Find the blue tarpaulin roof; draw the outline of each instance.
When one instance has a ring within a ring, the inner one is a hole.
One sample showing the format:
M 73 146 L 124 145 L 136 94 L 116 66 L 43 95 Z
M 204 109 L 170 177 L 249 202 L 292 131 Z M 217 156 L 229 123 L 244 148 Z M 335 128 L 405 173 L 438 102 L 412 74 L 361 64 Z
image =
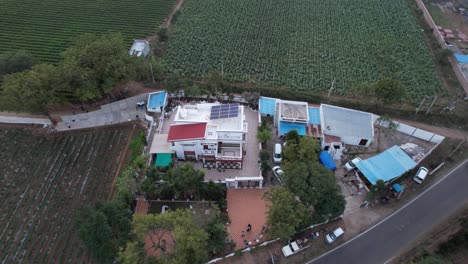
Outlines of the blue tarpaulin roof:
M 321 163 L 326 167 L 329 169 L 334 170 L 336 170 L 336 165 L 335 165 L 333 160 L 329 153 L 326 151 L 322 151 L 320 154 L 319 158 Z
M 274 116 L 275 112 L 276 100 L 277 99 L 265 97 L 260 97 L 259 101 L 259 110 L 261 114 L 270 115 L 270 116 Z
M 456 54 L 454 55 L 457 60 L 458 63 L 468 63 L 468 55 L 458 54 Z
M 393 189 L 394 187 L 395 191 L 399 193 L 400 192 L 404 189 L 403 188 L 400 184 L 395 183 L 394 185 L 393 183 Z
M 416 162 L 404 152 L 401 148 L 397 146 L 393 146 L 385 151 L 378 155 L 362 161 L 356 164 L 356 166 L 359 170 L 369 181 L 372 185 L 376 184 L 377 180 L 381 179 L 385 182 L 391 180 L 400 176 L 404 173 L 416 166 Z
M 309 124 L 320 124 L 320 112 L 319 108 L 311 107 L 308 108 L 309 116 Z
M 279 126 L 279 136 L 284 135 L 290 131 L 293 130 L 297 130 L 298 134 L 301 136 L 305 136 L 306 134 L 306 125 L 304 124 L 293 123 L 280 121 Z

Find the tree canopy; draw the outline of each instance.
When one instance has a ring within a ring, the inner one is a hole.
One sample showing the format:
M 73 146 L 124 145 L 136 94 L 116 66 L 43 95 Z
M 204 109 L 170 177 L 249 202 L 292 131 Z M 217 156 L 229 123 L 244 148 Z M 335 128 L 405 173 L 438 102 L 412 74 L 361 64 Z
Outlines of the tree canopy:
M 116 84 L 131 79 L 141 79 L 148 71 L 148 65 L 139 58 L 132 57 L 128 54 L 126 46 L 121 35 L 113 33 L 103 35 L 85 34 L 78 38 L 75 44 L 63 53 L 64 60 L 56 65 L 46 64 L 37 65 L 31 68 L 33 62 L 29 55 L 24 53 L 10 54 L 0 56 L 0 78 L 5 74 L 2 86 L 3 91 L 0 98 L 0 108 L 8 110 L 18 110 L 38 112 L 47 110 L 47 106 L 78 99 L 83 101 L 100 98 L 111 91 Z
M 375 85 L 375 94 L 376 96 L 384 105 L 399 102 L 405 97 L 406 93 L 400 81 L 387 78 L 386 78 L 379 80 Z
M 159 195 L 166 196 L 171 196 L 171 194 L 177 198 L 187 198 L 200 197 L 204 182 L 204 172 L 200 170 L 195 169 L 192 164 L 188 164 L 186 163 L 172 169 L 166 174 L 161 176 L 161 178 L 164 182 L 160 184 L 157 191 Z
M 34 63 L 33 57 L 29 54 L 23 51 L 19 51 L 17 52 L 7 52 L 0 55 L 0 84 L 4 75 L 20 72 L 31 69 Z
M 258 128 L 257 129 L 257 134 L 256 136 L 259 142 L 263 144 L 269 140 L 273 139 L 272 138 L 272 134 L 271 130 L 265 121 L 262 121 L 262 122 Z
M 288 134 L 292 132 L 288 132 L 287 137 L 286 136 L 287 141 L 286 145 L 283 151 L 283 158 L 286 162 L 301 161 L 318 161 L 318 153 L 320 149 L 315 139 L 311 137 L 298 137 L 300 136 L 295 137 L 294 134 Z
M 268 235 L 272 238 L 288 239 L 298 231 L 301 226 L 306 222 L 309 214 L 304 205 L 295 199 L 294 195 L 285 188 L 281 187 L 272 187 L 269 192 L 265 194 L 265 199 L 269 201 L 270 205 L 267 209 L 267 223 L 269 227 Z
M 118 252 L 120 246 L 123 246 L 131 229 L 131 211 L 120 200 L 114 200 L 110 202 L 98 202 L 94 207 L 86 206 L 78 211 L 75 223 L 80 238 L 92 258 L 98 263 L 112 263 Z
M 314 214 L 326 218 L 340 215 L 344 211 L 345 205 L 345 201 L 337 184 L 330 170 L 329 170 L 316 161 L 302 161 L 298 160 L 285 165 L 283 178 L 285 183 L 286 188 L 299 197 L 302 203 L 314 209 Z
M 179 210 L 175 211 L 170 211 L 163 214 L 135 215 L 133 221 L 133 231 L 138 241 L 131 241 L 127 242 L 127 246 L 119 253 L 119 260 L 123 263 L 145 263 L 149 257 L 144 251 L 143 243 L 148 236 L 150 237 L 146 250 L 152 250 L 159 253 L 154 256 L 156 263 L 204 263 L 208 257 L 207 248 L 209 235 L 204 231 L 193 224 L 191 213 L 186 210 Z
M 5 76 L 2 85 L 3 91 L 0 99 L 0 103 L 6 110 L 14 109 L 26 111 L 40 111 L 44 110 L 46 106 L 52 103 L 57 103 L 65 100 L 58 91 L 62 86 L 59 69 L 56 66 L 45 64 L 34 65 L 31 70 L 10 74 Z
M 128 48 L 124 43 L 122 35 L 117 33 L 111 33 L 99 36 L 95 34 L 85 34 L 79 37 L 74 45 L 66 50 L 63 54 L 64 59 L 62 64 L 70 78 L 69 84 L 71 89 L 82 100 L 86 100 L 98 98 L 111 91 L 115 85 L 136 75 L 134 65 L 137 59 L 128 55 Z

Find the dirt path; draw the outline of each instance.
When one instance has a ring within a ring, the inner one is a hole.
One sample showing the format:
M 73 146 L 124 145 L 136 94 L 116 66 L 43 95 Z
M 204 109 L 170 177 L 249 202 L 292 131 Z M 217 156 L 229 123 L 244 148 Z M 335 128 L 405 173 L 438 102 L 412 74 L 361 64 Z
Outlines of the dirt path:
M 184 0 L 177 0 L 175 5 L 174 7 L 169 14 L 167 18 L 167 19 L 164 20 L 162 24 L 162 27 L 169 28 L 172 24 L 172 19 L 174 15 L 180 8 L 184 2 Z
M 184 0 L 177 0 L 171 11 L 167 17 L 165 18 L 161 24 L 161 27 L 164 28 L 170 28 L 172 24 L 172 20 L 174 15 L 181 7 L 184 2 Z M 156 33 L 152 35 L 151 35 L 146 38 L 146 40 L 150 41 L 150 42 L 156 39 L 157 34 Z
M 120 173 L 124 163 L 129 146 L 133 138 L 133 135 L 136 128 L 136 125 L 134 125 L 130 133 L 126 144 L 119 161 L 119 164 L 115 173 L 114 178 L 109 192 L 108 199 L 106 200 L 111 200 L 114 195 L 115 189 L 115 184 L 118 177 Z

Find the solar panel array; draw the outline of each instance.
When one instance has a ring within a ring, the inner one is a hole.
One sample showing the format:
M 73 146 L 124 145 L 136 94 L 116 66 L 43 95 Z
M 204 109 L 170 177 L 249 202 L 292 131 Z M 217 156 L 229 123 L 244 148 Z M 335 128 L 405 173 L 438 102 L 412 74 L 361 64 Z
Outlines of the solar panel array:
M 210 119 L 212 120 L 216 119 L 229 118 L 236 117 L 238 116 L 239 104 L 222 104 L 224 105 L 220 105 L 212 106 L 211 109 Z

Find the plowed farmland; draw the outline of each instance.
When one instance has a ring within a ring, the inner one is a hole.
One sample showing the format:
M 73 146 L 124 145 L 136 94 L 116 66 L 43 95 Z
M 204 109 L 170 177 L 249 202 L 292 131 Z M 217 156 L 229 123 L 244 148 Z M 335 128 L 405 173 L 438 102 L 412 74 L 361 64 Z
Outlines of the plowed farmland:
M 60 53 L 70 46 L 75 38 L 84 33 L 90 33 L 121 32 L 130 47 L 132 39 L 143 38 L 155 33 L 162 20 L 166 17 L 176 0 L 98 0 L 83 0 L 79 1 L 65 0 L 60 1 L 52 0 L 43 0 L 39 1 L 31 0 L 0 0 L 0 53 L 7 51 L 25 50 L 29 52 L 42 62 L 57 62 L 60 58 Z
M 84 205 L 107 199 L 127 142 L 131 133 L 131 127 L 115 127 L 69 135 L 43 136 L 21 128 L 0 128 L 0 241 L 0 263 L 80 263 L 87 262 L 87 258 L 73 227 L 73 220 L 77 209 Z
M 416 101 L 424 95 L 431 95 L 440 91 L 441 84 L 436 75 L 434 64 L 424 39 L 422 30 L 413 16 L 405 0 L 254 0 L 185 0 L 183 8 L 173 28 L 167 51 L 165 56 L 173 72 L 194 78 L 205 78 L 210 71 L 223 72 L 226 79 L 237 82 L 247 81 L 314 91 L 327 91 L 335 78 L 335 92 L 345 94 L 355 85 L 364 82 L 374 82 L 382 77 L 386 77 L 400 80 L 409 93 L 411 99 Z

